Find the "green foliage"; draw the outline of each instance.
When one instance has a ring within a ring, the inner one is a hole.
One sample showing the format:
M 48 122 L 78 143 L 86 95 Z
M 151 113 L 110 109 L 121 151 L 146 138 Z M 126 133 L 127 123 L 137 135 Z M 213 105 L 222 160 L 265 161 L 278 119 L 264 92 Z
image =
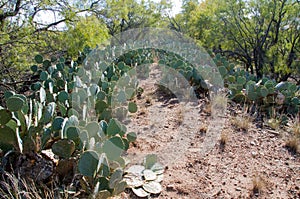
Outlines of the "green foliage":
M 72 140 L 66 139 L 62 139 L 57 141 L 52 145 L 52 150 L 54 154 L 62 158 L 67 158 L 71 157 L 73 153 L 75 150 L 75 144 Z
M 86 176 L 92 177 L 96 177 L 95 176 L 99 168 L 99 154 L 94 151 L 86 151 L 80 156 L 78 164 L 78 168 L 80 173 Z
M 228 88 L 230 93 L 229 98 L 238 102 L 245 103 L 253 104 L 253 102 L 258 106 L 261 112 L 265 112 L 271 118 L 271 110 L 275 107 L 283 113 L 295 115 L 299 114 L 300 108 L 299 100 L 300 98 L 299 91 L 299 87 L 294 83 L 288 82 L 284 82 L 276 83 L 276 81 L 266 77 L 264 77 L 261 79 L 251 74 L 243 69 L 227 67 L 224 67 L 224 63 L 221 56 L 215 56 L 215 63 L 223 69 L 226 68 L 226 75 L 224 77 L 226 87 Z
M 197 40 L 200 45 L 215 52 L 225 54 L 228 59 L 232 59 L 242 64 L 245 69 L 261 78 L 264 75 L 270 75 L 278 81 L 285 81 L 290 77 L 296 77 L 299 81 L 299 64 L 298 60 L 300 39 L 298 14 L 300 11 L 300 6 L 299 2 L 291 1 L 285 1 L 251 0 L 247 1 L 229 0 L 206 0 L 199 3 L 199 4 L 194 1 L 186 1 L 183 7 L 183 12 L 177 15 L 171 23 L 172 27 L 187 34 L 191 37 Z M 225 68 L 220 68 L 222 76 Z
M 129 71 L 125 67 L 116 74 L 106 73 L 107 78 L 98 83 L 92 83 L 94 77 L 87 76 L 91 73 L 82 66 L 82 61 L 86 56 L 82 52 L 81 57 L 67 65 L 64 58 L 47 60 L 38 55 L 35 56 L 36 63 L 32 68 L 33 75 L 40 76 L 39 80 L 32 85 L 33 90 L 32 94 L 28 97 L 10 92 L 5 93 L 7 109 L 0 110 L 0 138 L 1 136 L 0 148 L 5 152 L 12 149 L 23 153 L 34 152 L 38 153 L 42 150 L 50 147 L 53 153 L 59 157 L 59 162 L 67 161 L 72 157 L 78 158 L 78 172 L 84 176 L 93 178 L 89 185 L 93 192 L 86 190 L 90 194 L 106 196 L 119 194 L 125 189 L 126 184 L 122 179 L 123 169 L 125 166 L 125 161 L 122 157 L 123 152 L 129 148 L 129 143 L 135 141 L 136 137 L 135 133 L 126 134 L 126 127 L 112 115 L 111 99 L 113 94 L 113 89 L 114 85 L 112 79 L 118 80 L 120 74 Z M 103 181 L 107 181 L 106 192 L 103 188 L 103 184 L 97 188 L 97 182 Z M 88 110 L 95 109 L 95 115 L 91 115 Z M 87 104 L 88 109 L 85 109 L 81 104 Z M 134 88 L 130 98 L 136 93 Z M 95 77 L 97 79 L 101 74 L 97 73 Z M 125 96 L 125 103 L 129 99 Z M 89 53 L 88 48 L 85 53 Z M 111 67 L 115 67 L 114 62 Z
M 93 16 L 79 17 L 78 16 L 78 20 L 74 23 L 69 23 L 68 26 L 68 31 L 64 32 L 63 37 L 62 35 L 63 39 L 61 39 L 65 42 L 63 43 L 68 50 L 68 54 L 72 56 L 72 57 L 76 57 L 78 53 L 78 52 L 82 52 L 86 46 L 90 47 L 95 48 L 97 44 L 104 43 L 108 38 L 109 37 L 107 28 L 106 27 L 102 20 L 97 18 L 98 17 L 91 15 Z
M 201 65 L 197 68 L 177 54 L 162 50 L 146 49 L 139 49 L 123 53 L 116 59 L 106 59 L 117 51 L 109 47 L 104 50 L 98 48 L 92 51 L 86 47 L 77 59 L 67 63 L 65 58 L 49 59 L 40 55 L 35 56 L 36 63 L 31 68 L 34 75 L 40 78 L 31 86 L 32 92 L 28 97 L 11 92 L 5 92 L 6 108 L 0 110 L 0 148 L 5 152 L 13 150 L 23 153 L 34 152 L 38 153 L 47 148 L 51 148 L 54 154 L 59 157 L 58 163 L 76 158 L 76 164 L 79 173 L 88 185 L 85 192 L 101 198 L 118 194 L 128 187 L 132 188 L 133 192 L 140 196 L 160 193 L 162 176 L 164 168 L 158 163 L 155 155 L 146 156 L 143 166 L 130 168 L 126 172 L 127 180 L 123 179 L 124 170 L 126 163 L 123 154 L 137 138 L 136 132 L 127 132 L 126 126 L 121 123 L 127 112 L 133 113 L 137 112 L 137 106 L 134 102 L 134 96 L 139 94 L 137 76 L 141 73 L 147 76 L 149 71 L 147 67 L 137 69 L 135 65 L 151 64 L 159 56 L 159 64 L 166 65 L 176 72 L 180 73 L 198 93 L 199 94 L 206 93 L 215 85 L 207 80 L 213 81 L 219 77 L 223 78 L 229 91 L 229 97 L 233 100 L 260 106 L 262 111 L 268 111 L 270 107 L 279 105 L 285 113 L 294 114 L 299 113 L 299 89 L 294 83 L 278 83 L 266 77 L 261 79 L 240 68 L 236 68 L 220 55 L 216 55 L 214 60 L 219 70 L 214 71 L 211 66 Z M 167 82 L 174 82 L 172 76 L 166 71 L 160 83 L 168 88 Z

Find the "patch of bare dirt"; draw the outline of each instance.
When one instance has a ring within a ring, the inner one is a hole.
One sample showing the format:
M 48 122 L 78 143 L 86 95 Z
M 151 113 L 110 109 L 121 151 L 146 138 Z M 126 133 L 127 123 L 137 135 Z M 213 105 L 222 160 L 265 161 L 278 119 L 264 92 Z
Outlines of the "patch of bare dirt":
M 195 103 L 181 103 L 174 96 L 161 91 L 156 85 L 160 77 L 159 68 L 155 67 L 151 70 L 149 79 L 140 80 L 140 85 L 144 90 L 143 94 L 136 101 L 139 108 L 138 112 L 131 116 L 127 126 L 129 131 L 136 131 L 139 139 L 129 148 L 128 157 L 135 163 L 140 163 L 145 155 L 152 153 L 158 154 L 161 162 L 166 166 L 163 183 L 163 192 L 155 198 L 166 198 L 170 199 L 185 198 L 300 198 L 300 157 L 290 153 L 285 147 L 284 130 L 277 132 L 271 131 L 266 128 L 258 128 L 251 122 L 246 132 L 235 128 L 232 124 L 232 117 L 229 110 L 225 114 L 223 129 L 217 132 L 218 136 L 213 138 L 218 140 L 212 143 L 212 149 L 204 152 L 203 144 L 206 138 L 209 126 L 211 121 L 209 103 L 203 99 Z M 137 198 L 128 193 L 123 194 L 122 198 Z

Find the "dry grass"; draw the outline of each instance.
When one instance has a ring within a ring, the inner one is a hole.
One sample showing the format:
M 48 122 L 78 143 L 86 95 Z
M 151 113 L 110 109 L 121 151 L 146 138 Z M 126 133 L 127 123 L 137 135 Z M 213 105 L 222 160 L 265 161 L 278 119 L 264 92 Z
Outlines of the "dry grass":
M 228 140 L 228 136 L 227 133 L 222 132 L 221 135 L 220 140 L 220 144 L 225 146 L 225 144 L 226 144 Z
M 242 116 L 237 116 L 232 118 L 231 122 L 234 127 L 239 130 L 242 130 L 247 132 L 249 130 L 250 124 L 252 121 L 252 120 L 249 116 L 245 115 L 240 115 Z
M 229 99 L 225 96 L 227 95 L 221 94 L 219 94 L 215 96 L 212 99 L 210 105 L 211 103 L 210 109 L 211 109 L 210 111 L 212 116 L 215 117 L 221 116 L 222 118 L 225 115 L 226 111 L 227 103 L 227 99 Z
M 291 151 L 289 152 L 296 154 L 296 153 L 300 153 L 299 138 L 294 135 L 285 142 L 285 146 Z
M 270 118 L 272 119 L 267 120 L 267 125 L 273 129 L 274 130 L 278 130 L 280 127 L 280 120 L 279 120 L 275 118 Z
M 220 144 L 220 149 L 223 151 L 225 148 L 225 146 L 228 141 L 228 134 L 224 132 L 222 132 L 220 138 L 219 142 Z
M 200 134 L 202 135 L 206 134 L 206 133 L 208 129 L 208 125 L 206 124 L 202 124 L 199 129 Z
M 153 104 L 151 98 L 150 97 L 146 97 L 145 104 L 145 106 L 151 106 Z
M 295 120 L 292 126 L 292 131 L 295 136 L 299 138 L 300 138 L 300 122 L 298 121 L 297 120 L 296 118 L 296 122 Z
M 252 180 L 252 194 L 258 195 L 261 194 L 264 189 L 266 185 L 266 182 L 265 181 L 261 176 L 255 175 Z
M 182 107 L 179 107 L 177 112 L 176 113 L 176 123 L 179 127 L 183 122 L 184 118 L 184 116 L 183 112 Z
M 42 185 L 39 187 L 32 181 L 30 181 L 22 179 L 19 179 L 14 175 L 6 172 L 2 174 L 0 182 L 0 198 L 3 199 L 12 199 L 10 198 L 19 199 L 48 199 L 57 198 L 57 195 L 56 195 L 54 190 L 51 190 L 44 185 Z
M 287 147 L 291 153 L 296 154 L 296 153 L 300 153 L 300 127 L 299 118 L 295 118 L 292 122 L 290 126 L 289 127 L 289 133 L 288 138 L 287 138 L 285 143 L 285 147 Z

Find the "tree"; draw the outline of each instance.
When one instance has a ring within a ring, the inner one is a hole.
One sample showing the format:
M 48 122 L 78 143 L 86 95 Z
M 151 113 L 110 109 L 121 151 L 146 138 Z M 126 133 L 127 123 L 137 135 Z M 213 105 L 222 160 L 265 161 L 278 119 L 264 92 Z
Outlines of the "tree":
M 168 11 L 171 7 L 171 3 L 165 0 L 163 0 L 158 3 L 148 0 L 136 1 L 138 0 L 107 0 L 106 4 L 104 9 L 97 9 L 95 12 L 98 18 L 104 21 L 109 31 L 109 34 L 113 36 L 118 33 L 134 28 L 153 27 L 163 27 L 166 22 L 164 22 L 164 18 Z
M 299 52 L 300 22 L 299 18 L 300 8 L 299 2 L 292 0 L 251 0 L 247 1 L 237 0 L 231 0 L 227 1 L 221 0 L 206 0 L 198 5 L 192 12 L 184 13 L 190 19 L 187 28 L 190 35 L 198 40 L 204 47 L 213 48 L 215 52 L 221 53 L 242 63 L 249 72 L 257 74 L 260 77 L 268 74 L 279 80 L 286 80 L 293 75 L 299 75 Z
M 63 41 L 61 48 L 65 47 L 67 50 L 68 55 L 74 57 L 78 56 L 78 52 L 82 51 L 86 46 L 93 48 L 95 48 L 97 44 L 100 44 L 104 42 L 109 38 L 108 29 L 107 29 L 105 24 L 95 16 L 93 15 L 89 15 L 91 16 L 78 17 L 78 20 L 71 24 L 67 24 L 67 26 L 68 30 L 63 32 L 62 35 L 61 41 Z
M 48 55 L 67 52 L 65 48 L 58 48 L 57 43 L 62 43 L 61 38 L 61 33 L 63 30 L 59 29 L 59 25 L 74 21 L 79 14 L 92 10 L 94 4 L 99 1 L 70 1 L 70 2 L 63 0 L 45 0 L 41 1 L 37 0 L 3 0 L 0 4 L 0 72 L 2 81 L 6 82 L 14 82 L 20 74 L 16 71 L 28 69 L 34 54 L 37 53 L 48 54 Z M 51 19 L 45 19 L 45 17 Z
M 163 26 L 164 20 L 162 20 L 165 12 L 170 8 L 171 4 L 165 0 L 163 0 L 159 3 L 155 3 L 151 1 L 123 0 L 122 1 L 110 0 L 101 1 L 99 0 L 75 0 L 71 1 L 59 0 L 5 0 L 0 2 L 0 76 L 3 82 L 15 82 L 20 76 L 17 71 L 29 69 L 34 54 L 43 54 L 49 57 L 64 54 L 68 56 L 74 56 L 87 45 L 93 47 L 109 37 L 108 33 L 114 35 L 120 32 L 133 28 L 139 28 L 153 26 Z

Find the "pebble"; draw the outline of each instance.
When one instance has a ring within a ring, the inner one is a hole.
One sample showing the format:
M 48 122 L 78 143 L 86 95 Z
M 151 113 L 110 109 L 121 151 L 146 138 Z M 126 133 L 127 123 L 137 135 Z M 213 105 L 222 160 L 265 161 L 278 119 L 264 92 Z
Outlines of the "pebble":
M 251 154 L 254 158 L 255 157 L 257 156 L 257 152 L 253 151 L 252 150 Z
M 172 184 L 168 184 L 170 185 L 166 185 L 168 186 L 166 187 L 167 191 L 175 191 L 175 185 Z
M 242 190 L 238 187 L 236 187 L 235 189 L 236 191 L 240 191 Z

